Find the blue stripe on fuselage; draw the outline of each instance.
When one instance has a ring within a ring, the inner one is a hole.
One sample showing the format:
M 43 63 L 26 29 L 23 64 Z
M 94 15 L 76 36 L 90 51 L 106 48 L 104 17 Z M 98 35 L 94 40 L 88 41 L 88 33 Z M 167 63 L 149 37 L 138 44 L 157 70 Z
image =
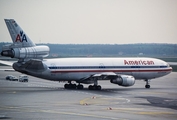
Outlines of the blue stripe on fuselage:
M 47 68 L 52 69 L 105 69 L 103 68 L 108 69 L 113 69 L 118 68 L 116 69 L 127 68 L 168 68 L 168 66 L 50 66 Z

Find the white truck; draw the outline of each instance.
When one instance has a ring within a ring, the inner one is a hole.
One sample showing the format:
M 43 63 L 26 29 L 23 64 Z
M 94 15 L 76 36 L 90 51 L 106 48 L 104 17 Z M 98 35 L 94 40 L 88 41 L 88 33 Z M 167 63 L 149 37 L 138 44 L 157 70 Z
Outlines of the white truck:
M 28 82 L 28 76 L 26 75 L 20 75 L 19 78 L 19 82 Z

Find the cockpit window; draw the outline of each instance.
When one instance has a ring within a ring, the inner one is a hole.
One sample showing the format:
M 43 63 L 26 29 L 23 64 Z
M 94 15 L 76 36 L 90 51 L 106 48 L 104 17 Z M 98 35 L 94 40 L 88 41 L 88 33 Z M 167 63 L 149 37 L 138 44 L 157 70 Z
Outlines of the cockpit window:
M 171 67 L 170 66 L 167 62 L 167 67 Z

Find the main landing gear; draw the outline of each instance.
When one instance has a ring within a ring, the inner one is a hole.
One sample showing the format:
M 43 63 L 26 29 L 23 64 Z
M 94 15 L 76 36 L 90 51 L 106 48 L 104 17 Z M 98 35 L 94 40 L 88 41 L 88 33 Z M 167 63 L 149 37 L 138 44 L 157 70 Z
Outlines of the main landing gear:
M 88 89 L 91 90 L 101 90 L 101 86 L 99 85 L 89 85 Z
M 89 85 L 88 89 L 91 90 L 101 90 L 101 86 L 99 85 L 98 84 L 97 80 L 94 80 L 94 85 Z
M 74 84 L 71 83 L 71 82 L 67 82 L 70 84 L 65 84 L 64 87 L 66 89 L 83 89 L 85 87 L 83 85 L 79 83 L 78 85 Z
M 149 89 L 150 87 L 150 80 L 147 79 L 145 80 L 146 82 L 145 88 Z
M 70 83 L 72 82 L 70 81 L 69 80 L 67 85 L 66 83 L 64 86 L 65 89 L 77 89 L 81 90 L 85 87 L 83 85 L 79 83 L 78 85 Z M 91 90 L 101 90 L 101 86 L 99 85 L 98 84 L 97 80 L 94 80 L 94 85 L 89 85 L 88 89 Z

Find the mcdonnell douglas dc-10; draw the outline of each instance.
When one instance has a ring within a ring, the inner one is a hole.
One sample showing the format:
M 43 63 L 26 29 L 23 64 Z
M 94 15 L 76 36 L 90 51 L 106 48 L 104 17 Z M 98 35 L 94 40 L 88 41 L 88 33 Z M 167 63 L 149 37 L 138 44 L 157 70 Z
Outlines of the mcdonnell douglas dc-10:
M 98 80 L 108 80 L 112 83 L 121 86 L 131 86 L 135 84 L 135 80 L 145 80 L 146 82 L 145 88 L 150 88 L 150 80 L 156 78 L 164 76 L 170 73 L 172 69 L 169 64 L 164 61 L 158 59 L 152 58 L 93 58 L 68 58 L 46 59 L 42 59 L 48 56 L 50 50 L 48 46 L 36 46 L 30 39 L 17 23 L 14 19 L 5 19 L 5 21 L 13 42 L 13 44 L 3 46 L 1 54 L 3 56 L 14 58 L 18 58 L 18 62 L 13 63 L 12 66 L 14 70 L 22 73 L 41 78 L 54 81 L 64 81 L 69 82 L 63 86 L 67 89 L 82 89 L 85 87 L 81 84 L 92 84 L 94 85 L 89 85 L 88 89 L 93 90 L 101 90 L 101 86 L 98 84 Z M 75 84 L 71 83 L 74 81 L 77 83 Z M 6 63 L 4 60 L 0 62 Z

